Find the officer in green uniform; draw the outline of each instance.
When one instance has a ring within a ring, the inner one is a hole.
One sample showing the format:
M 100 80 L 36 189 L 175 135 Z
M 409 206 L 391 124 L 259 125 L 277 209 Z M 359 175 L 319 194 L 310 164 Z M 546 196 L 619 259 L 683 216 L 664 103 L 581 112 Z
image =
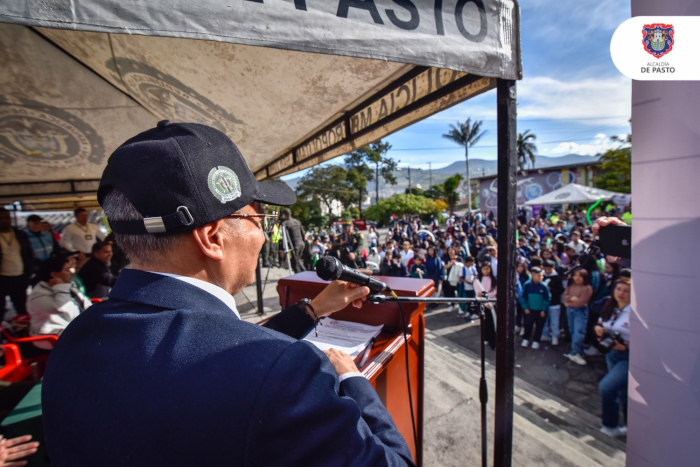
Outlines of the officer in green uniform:
M 364 234 L 353 228 L 354 226 L 351 221 L 343 221 L 343 233 L 348 236 L 348 244 L 352 247 L 352 251 L 361 257 L 365 241 Z

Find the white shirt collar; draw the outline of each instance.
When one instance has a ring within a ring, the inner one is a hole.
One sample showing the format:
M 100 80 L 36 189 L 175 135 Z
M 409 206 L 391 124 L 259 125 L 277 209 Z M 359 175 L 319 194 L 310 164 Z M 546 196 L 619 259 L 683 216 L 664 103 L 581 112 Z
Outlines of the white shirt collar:
M 233 296 L 217 285 L 195 278 L 169 273 L 150 271 L 146 271 L 153 273 L 173 278 L 190 284 L 216 297 L 229 307 L 240 320 L 240 317 Z

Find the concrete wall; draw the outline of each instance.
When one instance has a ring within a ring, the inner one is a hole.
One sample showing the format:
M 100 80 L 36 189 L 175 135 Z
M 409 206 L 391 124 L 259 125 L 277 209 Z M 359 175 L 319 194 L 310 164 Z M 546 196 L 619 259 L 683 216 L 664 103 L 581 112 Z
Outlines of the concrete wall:
M 700 170 L 700 82 L 667 82 L 635 81 L 632 88 L 632 168 L 634 224 L 633 235 L 633 309 L 629 393 L 629 429 L 627 451 L 627 466 L 700 466 L 700 310 L 698 290 L 700 267 L 700 190 L 697 180 Z M 696 0 L 632 0 L 632 16 L 663 15 L 700 16 L 700 3 Z

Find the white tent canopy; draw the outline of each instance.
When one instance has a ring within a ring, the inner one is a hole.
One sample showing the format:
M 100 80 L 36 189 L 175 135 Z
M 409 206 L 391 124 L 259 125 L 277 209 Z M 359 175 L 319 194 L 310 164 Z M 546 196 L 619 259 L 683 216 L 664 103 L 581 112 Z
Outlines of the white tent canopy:
M 540 205 L 563 204 L 580 204 L 593 203 L 600 199 L 608 200 L 623 193 L 620 193 L 571 183 L 549 193 L 525 202 L 525 205 Z
M 513 0 L 413 0 L 409 2 L 336 0 L 204 0 L 195 2 L 182 0 L 86 0 L 29 2 L 22 0 L 5 0 L 0 3 L 0 141 L 0 205 L 20 201 L 24 210 L 70 209 L 77 206 L 96 207 L 95 190 L 106 161 L 117 145 L 162 119 L 206 123 L 224 131 L 236 142 L 258 179 L 274 178 L 303 169 L 349 152 L 458 103 L 496 87 L 497 79 L 518 79 L 521 75 L 517 3 Z

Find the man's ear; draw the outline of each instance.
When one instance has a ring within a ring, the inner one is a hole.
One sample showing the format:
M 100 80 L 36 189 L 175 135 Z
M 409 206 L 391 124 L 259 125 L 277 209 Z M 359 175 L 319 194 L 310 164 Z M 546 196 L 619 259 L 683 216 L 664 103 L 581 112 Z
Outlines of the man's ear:
M 223 238 L 225 225 L 223 219 L 218 220 L 197 228 L 192 231 L 192 237 L 202 253 L 209 258 L 219 261 L 223 259 Z

